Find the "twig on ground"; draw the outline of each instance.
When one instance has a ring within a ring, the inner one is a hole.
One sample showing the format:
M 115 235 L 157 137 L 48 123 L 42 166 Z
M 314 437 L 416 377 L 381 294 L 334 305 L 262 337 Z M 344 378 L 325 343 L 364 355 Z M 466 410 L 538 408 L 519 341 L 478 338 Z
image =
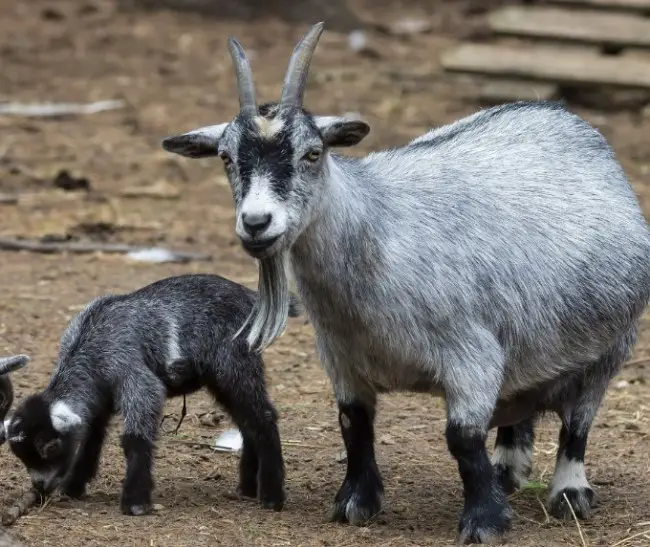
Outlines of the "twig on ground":
M 640 532 L 636 533 L 621 540 L 611 545 L 613 546 L 610 547 L 616 547 L 624 544 L 635 538 L 643 536 L 650 533 L 650 529 L 647 529 Z
M 577 527 L 578 531 L 583 547 L 587 547 L 587 543 L 584 536 L 580 525 L 574 510 L 565 492 L 563 496 L 569 508 L 574 520 Z
M 49 117 L 80 114 L 92 114 L 105 111 L 119 109 L 126 106 L 125 101 L 119 100 L 106 100 L 89 103 L 37 103 L 29 104 L 14 102 L 0 103 L 0 114 L 34 117 Z
M 78 253 L 87 253 L 98 252 L 128 254 L 132 259 L 154 262 L 175 262 L 204 261 L 211 260 L 211 255 L 181 251 L 176 251 L 159 248 L 140 247 L 117 243 L 50 241 L 28 240 L 0 237 L 0 249 L 17 251 L 24 250 L 32 252 L 47 253 L 67 252 Z
M 31 507 L 35 505 L 41 498 L 39 494 L 34 490 L 30 489 L 24 493 L 21 497 L 16 500 L 14 504 L 5 511 L 2 515 L 2 524 L 5 526 L 9 526 L 16 522 L 19 518 L 28 512 Z

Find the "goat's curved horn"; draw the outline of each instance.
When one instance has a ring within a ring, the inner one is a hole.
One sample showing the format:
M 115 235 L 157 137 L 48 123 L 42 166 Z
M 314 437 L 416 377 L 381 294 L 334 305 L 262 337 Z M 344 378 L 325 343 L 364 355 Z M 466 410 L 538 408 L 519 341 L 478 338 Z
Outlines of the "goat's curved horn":
M 320 22 L 311 27 L 294 49 L 285 78 L 280 103 L 281 106 L 294 106 L 298 107 L 302 106 L 303 99 L 310 63 L 313 54 L 324 27 L 324 22 Z
M 241 112 L 245 114 L 254 115 L 258 112 L 255 99 L 255 92 L 251 67 L 243 47 L 233 36 L 228 39 L 228 49 L 232 59 L 236 74 Z

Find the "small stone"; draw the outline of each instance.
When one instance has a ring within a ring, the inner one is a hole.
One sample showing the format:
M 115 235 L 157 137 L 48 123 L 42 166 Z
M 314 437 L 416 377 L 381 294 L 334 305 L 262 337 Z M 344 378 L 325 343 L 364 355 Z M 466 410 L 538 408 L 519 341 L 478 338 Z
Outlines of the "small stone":
M 388 434 L 384 434 L 380 436 L 380 443 L 384 445 L 394 445 L 395 443 L 394 439 L 389 435 Z
M 336 457 L 336 461 L 339 463 L 343 463 L 346 462 L 347 458 L 347 454 L 346 450 L 343 450 L 339 452 Z
M 616 388 L 619 389 L 623 389 L 629 387 L 629 382 L 625 380 L 619 380 L 615 385 Z
M 164 505 L 158 503 L 153 505 L 152 507 L 154 511 L 161 511 L 165 509 Z

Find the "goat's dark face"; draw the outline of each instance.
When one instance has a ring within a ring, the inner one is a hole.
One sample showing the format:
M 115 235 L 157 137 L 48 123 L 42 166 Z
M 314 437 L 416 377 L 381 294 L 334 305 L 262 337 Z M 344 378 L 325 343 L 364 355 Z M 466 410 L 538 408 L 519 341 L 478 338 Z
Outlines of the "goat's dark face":
M 180 135 L 166 138 L 162 145 L 168 151 L 193 158 L 217 156 L 222 158 L 231 187 L 236 209 L 236 231 L 246 251 L 256 258 L 266 258 L 290 247 L 310 221 L 325 183 L 330 175 L 327 158 L 330 148 L 355 145 L 367 135 L 369 127 L 365 122 L 337 117 L 321 117 L 309 115 L 301 106 L 306 72 L 293 74 L 297 70 L 292 62 L 281 101 L 257 107 L 252 101 L 252 82 L 250 74 L 244 73 L 249 67 L 241 46 L 235 41 L 231 49 L 238 73 L 242 111 L 229 123 L 205 127 Z M 312 29 L 310 46 L 312 53 L 317 39 Z
M 79 425 L 80 419 L 63 403 L 48 404 L 39 394 L 27 398 L 5 423 L 6 433 L 10 448 L 26 467 L 35 489 L 44 494 L 52 493 L 62 482 L 71 468 L 78 445 L 74 430 Z

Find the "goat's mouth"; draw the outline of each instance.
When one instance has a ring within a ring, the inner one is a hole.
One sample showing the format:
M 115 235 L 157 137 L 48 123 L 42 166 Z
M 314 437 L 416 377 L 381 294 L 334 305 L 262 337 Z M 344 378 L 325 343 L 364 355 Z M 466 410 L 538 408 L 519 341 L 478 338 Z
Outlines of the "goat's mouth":
M 263 239 L 262 240 L 258 239 L 249 240 L 241 239 L 241 242 L 244 249 L 248 254 L 257 259 L 262 259 L 270 257 L 280 249 L 281 245 L 282 234 L 274 237 Z

